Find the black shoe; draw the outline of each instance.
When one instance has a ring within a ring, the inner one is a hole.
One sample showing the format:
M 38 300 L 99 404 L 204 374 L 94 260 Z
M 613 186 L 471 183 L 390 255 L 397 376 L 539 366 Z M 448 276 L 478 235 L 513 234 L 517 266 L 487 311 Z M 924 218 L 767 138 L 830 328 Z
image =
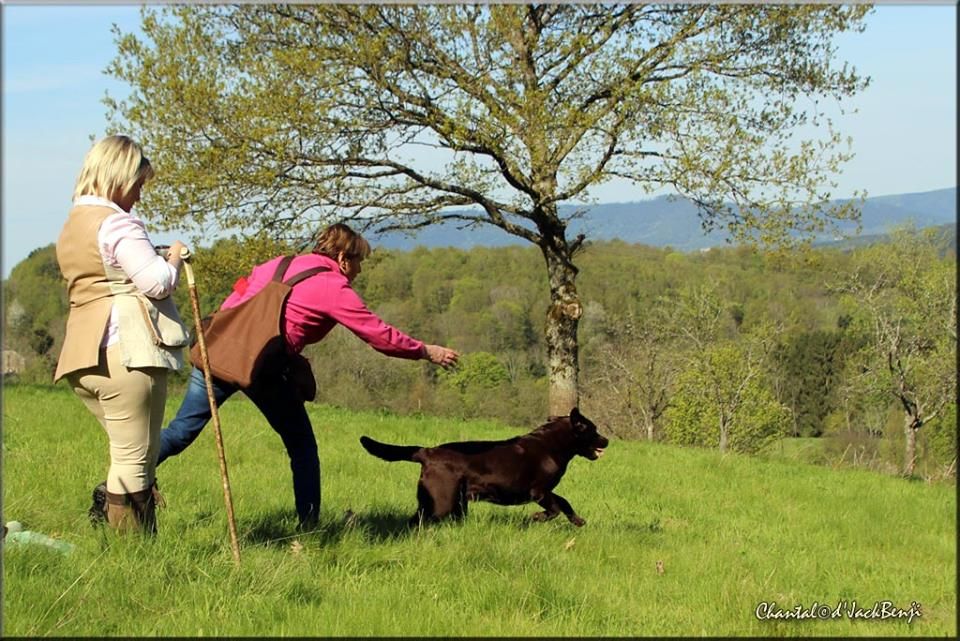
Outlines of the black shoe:
M 92 496 L 92 505 L 88 511 L 88 515 L 92 525 L 96 527 L 107 522 L 107 508 L 106 483 L 102 482 L 93 489 Z

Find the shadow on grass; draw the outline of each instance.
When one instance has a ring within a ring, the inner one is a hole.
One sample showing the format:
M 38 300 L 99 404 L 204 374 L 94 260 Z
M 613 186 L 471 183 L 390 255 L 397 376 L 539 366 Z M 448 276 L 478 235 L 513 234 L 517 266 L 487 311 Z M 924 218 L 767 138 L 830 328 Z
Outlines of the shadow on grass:
M 246 545 L 285 548 L 291 546 L 296 540 L 322 545 L 335 545 L 347 536 L 357 536 L 372 544 L 394 541 L 417 536 L 421 528 L 409 525 L 410 513 L 386 508 L 364 513 L 355 513 L 350 510 L 340 514 L 323 514 L 317 528 L 307 531 L 300 530 L 294 517 L 286 510 L 276 510 L 239 520 L 238 527 L 241 544 Z M 423 528 L 460 527 L 473 520 L 479 520 L 497 527 L 504 527 L 520 531 L 531 529 L 567 529 L 573 532 L 579 531 L 561 515 L 547 524 L 534 521 L 530 510 L 497 510 L 481 514 L 468 515 L 464 522 L 453 518 L 439 523 L 427 524 Z M 634 536 L 658 537 L 663 535 L 663 526 L 657 517 L 646 523 L 630 519 L 604 523 L 603 529 L 625 531 Z
M 323 545 L 335 544 L 352 532 L 356 532 L 365 539 L 371 542 L 381 542 L 396 539 L 414 534 L 417 530 L 408 526 L 409 514 L 396 511 L 380 511 L 364 514 L 357 514 L 349 510 L 343 514 L 322 516 L 319 524 L 314 529 L 305 531 L 298 528 L 296 521 L 285 509 L 262 513 L 251 518 L 241 519 L 238 523 L 239 536 L 243 545 L 276 547 L 281 548 L 290 546 L 294 540 L 306 540 Z
M 489 523 L 521 530 L 555 529 L 562 530 L 568 530 L 573 533 L 595 529 L 610 531 L 623 531 L 635 536 L 660 536 L 663 532 L 664 528 L 659 518 L 654 518 L 649 521 L 640 521 L 634 518 L 616 516 L 612 519 L 608 516 L 604 518 L 586 518 L 585 530 L 571 524 L 565 516 L 560 515 L 549 521 L 545 522 L 537 521 L 532 518 L 537 511 L 533 505 L 533 509 L 500 510 L 483 515 L 483 519 Z
M 409 526 L 410 513 L 395 511 L 378 511 L 366 514 L 354 514 L 349 512 L 341 522 L 340 527 L 347 529 L 355 528 L 363 533 L 364 538 L 372 542 L 381 542 L 393 540 L 410 536 L 416 533 L 416 528 Z
M 276 510 L 257 514 L 253 517 L 242 518 L 238 520 L 237 526 L 238 534 L 242 545 L 254 545 L 284 547 L 289 546 L 301 533 L 297 531 L 295 519 L 285 510 Z

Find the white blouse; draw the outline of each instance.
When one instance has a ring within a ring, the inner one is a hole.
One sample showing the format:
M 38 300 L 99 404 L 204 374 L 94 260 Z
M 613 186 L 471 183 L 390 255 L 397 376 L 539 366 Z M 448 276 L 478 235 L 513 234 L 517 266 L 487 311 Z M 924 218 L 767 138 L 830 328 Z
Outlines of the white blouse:
M 86 195 L 74 200 L 74 206 L 106 206 L 117 212 L 110 215 L 101 224 L 98 234 L 98 244 L 104 264 L 123 270 L 139 290 L 148 297 L 160 300 L 170 295 L 178 284 L 179 272 L 162 257 L 157 254 L 153 244 L 147 235 L 144 222 L 133 214 L 125 211 L 110 200 L 98 196 Z M 109 346 L 114 344 L 120 339 L 115 307 L 106 328 L 101 346 Z

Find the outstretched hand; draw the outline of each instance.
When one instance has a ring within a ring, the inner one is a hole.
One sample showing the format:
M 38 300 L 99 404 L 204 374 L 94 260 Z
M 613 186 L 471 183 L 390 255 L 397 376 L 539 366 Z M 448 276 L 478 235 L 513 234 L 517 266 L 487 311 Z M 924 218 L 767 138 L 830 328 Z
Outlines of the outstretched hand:
M 434 364 L 447 368 L 451 367 L 457 364 L 459 357 L 459 353 L 451 349 L 437 345 L 425 345 L 426 357 Z

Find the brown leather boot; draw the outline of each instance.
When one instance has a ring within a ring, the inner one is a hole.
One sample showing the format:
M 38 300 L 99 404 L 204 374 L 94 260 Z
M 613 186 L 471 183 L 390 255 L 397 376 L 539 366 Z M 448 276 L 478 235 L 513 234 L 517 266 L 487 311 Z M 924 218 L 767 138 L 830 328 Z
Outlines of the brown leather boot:
M 139 531 L 146 534 L 155 535 L 157 531 L 156 516 L 155 512 L 158 502 L 163 505 L 163 499 L 157 490 L 155 485 L 141 491 L 123 494 L 116 494 L 106 491 L 107 505 L 107 520 L 111 527 L 120 534 L 130 531 Z
M 139 522 L 135 513 L 129 501 L 129 494 L 116 494 L 106 490 L 106 508 L 107 522 L 116 532 L 121 533 L 139 529 Z

